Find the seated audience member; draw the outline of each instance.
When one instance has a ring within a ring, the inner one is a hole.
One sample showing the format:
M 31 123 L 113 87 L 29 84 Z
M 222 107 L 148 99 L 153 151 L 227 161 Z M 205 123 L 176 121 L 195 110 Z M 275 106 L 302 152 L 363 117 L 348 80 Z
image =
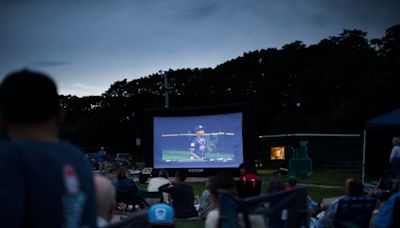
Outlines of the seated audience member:
M 297 181 L 296 177 L 292 175 L 291 174 L 288 178 L 288 182 L 286 186 L 286 190 L 291 190 L 295 188 L 296 187 Z
M 218 193 L 218 189 L 225 190 L 232 193 L 234 196 L 236 193 L 235 182 L 233 177 L 226 173 L 222 173 L 215 176 L 209 177 L 209 189 L 211 201 L 213 205 L 214 209 L 209 212 L 206 218 L 205 223 L 205 228 L 217 228 L 219 223 L 219 206 Z M 260 215 L 250 215 L 249 218 L 252 227 L 260 228 L 265 227 L 264 217 Z M 239 213 L 239 227 L 245 227 L 242 215 Z
M 171 184 L 171 183 L 168 179 L 168 171 L 163 169 L 158 171 L 160 172 L 159 173 L 158 177 L 151 178 L 147 186 L 147 191 L 150 192 L 156 192 L 160 191 L 158 189 L 159 187 L 167 184 Z M 163 202 L 165 203 L 169 203 L 169 199 L 168 193 L 163 192 Z
M 354 225 L 364 227 L 368 227 L 369 221 L 376 204 L 376 200 L 370 197 L 365 196 L 362 182 L 357 179 L 350 178 L 346 180 L 345 189 L 346 195 L 343 197 L 338 199 L 329 206 L 322 217 L 319 220 L 319 227 L 336 227 L 341 226 L 340 223 L 345 222 L 349 219 L 354 220 L 348 222 L 355 223 Z M 362 223 L 364 224 L 357 224 Z
M 311 216 L 314 217 L 320 212 L 320 209 L 318 203 L 313 200 L 312 200 L 310 196 L 307 196 L 307 203 L 311 213 Z M 286 191 L 289 191 L 295 189 L 297 184 L 297 179 L 295 176 L 291 175 L 288 178 L 288 182 L 285 188 Z
M 205 181 L 205 185 L 206 189 L 203 192 L 200 198 L 199 203 L 199 215 L 202 220 L 205 220 L 209 212 L 214 209 L 213 205 L 211 201 L 210 194 L 208 187 L 209 185 L 209 180 Z
M 0 203 L 0 227 L 96 227 L 96 200 L 91 167 L 81 150 L 69 143 L 62 140 L 58 137 L 58 127 L 63 121 L 63 114 L 56 86 L 52 79 L 43 74 L 27 70 L 20 70 L 5 77 L 0 86 L 0 125 L 10 139 L 0 142 Z
M 269 180 L 266 185 L 267 193 L 273 193 L 283 191 L 285 191 L 285 185 L 281 180 L 279 176 L 272 176 Z M 272 212 L 268 217 L 268 223 L 269 227 L 284 227 L 285 223 L 284 219 L 283 221 L 282 219 L 281 212 Z M 273 203 L 275 202 L 269 202 L 269 204 Z
M 95 176 L 94 177 L 94 182 L 95 186 L 97 203 L 98 207 L 97 208 L 97 226 L 100 227 L 104 227 L 108 225 L 112 218 L 113 214 L 115 198 L 115 189 L 111 181 L 107 178 L 103 176 L 97 175 Z
M 384 202 L 383 201 L 383 205 L 371 219 L 371 224 L 372 224 L 374 228 L 382 228 L 399 227 L 400 225 L 400 192 L 397 192 L 389 197 L 389 199 Z
M 252 164 L 248 162 L 243 162 L 245 163 L 240 164 L 239 169 L 241 175 L 239 178 L 240 181 L 252 181 L 257 180 L 259 179 L 257 175 L 256 174 L 256 168 Z
M 117 182 L 115 183 L 116 191 L 116 199 L 118 204 L 122 203 L 130 205 L 140 204 L 141 203 L 140 199 L 137 194 L 138 194 L 138 189 L 134 181 L 130 178 L 127 175 L 128 170 L 124 167 L 122 167 L 118 169 L 117 178 Z
M 175 227 L 174 215 L 174 211 L 172 207 L 168 205 L 158 203 L 160 204 L 155 204 L 150 207 L 148 211 L 148 219 L 149 227 L 153 228 L 162 227 Z
M 191 218 L 197 216 L 197 212 L 194 206 L 194 197 L 193 188 L 189 185 L 185 183 L 187 176 L 187 171 L 182 170 L 178 170 L 175 174 L 175 179 L 173 183 L 164 185 L 159 187 L 159 191 L 169 193 L 172 199 L 172 206 L 174 209 L 176 218 Z
M 267 193 L 272 193 L 282 191 L 286 190 L 285 189 L 285 185 L 278 176 L 272 176 L 269 180 L 266 185 Z
M 259 180 L 258 176 L 257 178 L 255 166 L 251 164 L 246 162 L 240 165 L 239 168 L 241 176 L 239 177 L 239 181 L 237 181 L 236 185 L 238 196 L 243 198 L 247 197 L 260 195 L 261 191 L 261 180 Z

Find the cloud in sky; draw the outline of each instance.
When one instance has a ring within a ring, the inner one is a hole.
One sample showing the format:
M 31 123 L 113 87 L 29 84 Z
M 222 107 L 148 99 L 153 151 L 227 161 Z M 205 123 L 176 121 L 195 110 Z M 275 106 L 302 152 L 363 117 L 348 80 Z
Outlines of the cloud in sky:
M 97 86 L 88 85 L 80 83 L 75 83 L 70 86 L 61 88 L 60 87 L 59 93 L 65 95 L 69 94 L 73 94 L 74 95 L 79 94 L 79 96 L 88 96 L 93 95 L 93 92 L 95 92 L 99 95 L 106 91 L 103 89 L 105 88 L 95 87 Z
M 76 83 L 93 87 L 79 90 L 87 93 L 100 94 L 104 92 L 94 88 L 108 88 L 113 82 L 126 78 L 130 80 L 163 70 L 191 67 L 213 67 L 246 52 L 271 47 L 278 47 L 296 40 L 300 40 L 307 44 L 317 43 L 323 38 L 338 35 L 344 29 L 360 29 L 368 33 L 370 38 L 382 37 L 386 28 L 400 22 L 400 0 L 292 0 L 288 1 L 276 0 L 113 0 L 61 0 L 57 1 L 39 0 L 0 0 L 0 78 L 9 71 L 28 66 L 49 72 L 59 83 L 60 88 L 77 90 Z
M 36 67 L 40 68 L 45 67 L 54 67 L 66 65 L 71 64 L 71 61 L 64 61 L 46 60 L 40 60 L 42 61 L 37 61 L 32 63 L 27 66 L 30 67 Z
M 187 9 L 181 10 L 182 16 L 184 19 L 193 20 L 199 20 L 204 19 L 211 16 L 216 13 L 218 9 L 218 5 L 217 2 L 205 1 L 196 1 L 196 4 L 188 6 Z
M 79 83 L 76 83 L 72 85 L 75 87 L 81 89 L 90 90 L 94 89 L 98 89 L 98 87 L 87 85 Z

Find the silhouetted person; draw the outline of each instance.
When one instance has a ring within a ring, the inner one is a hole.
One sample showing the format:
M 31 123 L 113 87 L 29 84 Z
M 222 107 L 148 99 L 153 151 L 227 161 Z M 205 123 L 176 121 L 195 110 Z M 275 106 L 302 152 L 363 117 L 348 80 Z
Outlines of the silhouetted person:
M 209 190 L 209 180 L 206 180 L 205 183 L 205 188 L 207 188 L 203 191 L 199 201 L 199 210 L 198 208 L 199 213 L 199 217 L 203 220 L 205 220 L 209 212 L 214 209 L 214 206 L 211 201 L 211 198 Z
M 138 195 L 139 190 L 138 189 L 135 183 L 131 178 L 127 176 L 128 169 L 124 167 L 122 167 L 118 169 L 117 177 L 117 181 L 115 185 L 116 189 L 116 198 L 118 203 L 122 203 L 130 205 L 133 205 L 142 203 L 140 198 Z
M 217 175 L 209 177 L 209 189 L 211 201 L 214 208 L 207 215 L 204 226 L 206 228 L 215 228 L 219 227 L 220 212 L 219 210 L 220 206 L 220 202 L 218 190 L 223 190 L 232 195 L 236 195 L 236 191 L 235 182 L 233 178 L 230 174 L 226 173 L 221 173 Z M 260 215 L 249 215 L 249 219 L 252 227 L 256 227 L 261 228 L 265 226 L 264 218 Z M 245 222 L 244 224 L 242 213 L 238 214 L 239 223 L 239 227 L 245 227 Z
M 96 160 L 99 166 L 99 170 L 102 171 L 104 170 L 105 166 L 106 158 L 106 154 L 107 154 L 104 148 L 105 147 L 100 147 L 100 151 L 96 154 Z
M 285 184 L 281 181 L 280 177 L 276 176 L 272 176 L 266 184 L 267 193 L 271 193 L 283 191 L 285 190 Z
M 2 219 L 0 219 L 0 227 L 96 227 L 96 204 L 92 173 L 90 165 L 80 150 L 74 146 L 58 138 L 58 127 L 62 121 L 63 116 L 55 83 L 50 78 L 43 74 L 26 70 L 21 70 L 8 75 L 0 85 L 0 118 L 2 127 L 11 139 L 0 143 L 0 212 Z
M 148 184 L 147 187 L 147 191 L 150 192 L 156 192 L 160 191 L 158 189 L 159 187 L 167 184 L 171 184 L 171 183 L 168 179 L 168 171 L 164 169 L 163 169 L 159 171 L 159 176 L 150 179 Z M 169 203 L 169 201 L 168 197 L 169 197 L 168 193 L 163 193 L 163 202 L 165 203 Z
M 252 164 L 248 162 L 243 162 L 245 163 L 240 164 L 239 169 L 241 175 L 239 179 L 239 180 L 244 181 L 252 181 L 257 180 L 259 179 L 257 175 L 256 174 L 256 169 L 253 164 Z
M 360 180 L 352 178 L 347 178 L 345 185 L 345 191 L 346 195 L 342 198 L 337 200 L 330 205 L 325 212 L 325 213 L 319 220 L 319 227 L 334 227 L 343 222 L 343 217 L 350 217 L 355 220 L 351 222 L 360 222 L 357 219 L 361 218 L 361 223 L 365 223 L 364 226 L 360 226 L 360 224 L 352 224 L 353 226 L 348 227 L 364 227 L 368 226 L 369 220 L 372 214 L 373 209 L 375 208 L 376 200 L 371 198 L 364 195 L 364 188 L 363 184 Z M 362 209 L 362 213 L 357 214 L 358 210 Z M 345 208 L 345 210 L 342 209 Z
M 242 197 L 247 197 L 260 195 L 261 191 L 261 182 L 256 174 L 256 169 L 254 165 L 248 162 L 243 162 L 245 163 L 240 164 L 239 169 L 241 175 L 238 180 L 236 185 L 237 189 L 238 196 L 244 198 Z
M 166 184 L 159 187 L 159 191 L 169 193 L 172 199 L 172 206 L 174 209 L 176 218 L 189 218 L 197 216 L 197 212 L 194 206 L 194 195 L 193 188 L 189 185 L 185 183 L 187 176 L 187 171 L 183 170 L 178 170 L 175 174 L 175 180 L 172 185 L 170 184 Z
M 400 177 L 400 138 L 396 137 L 394 137 L 392 141 L 393 147 L 391 151 L 390 157 L 390 161 L 389 161 L 392 167 L 393 172 L 395 177 L 398 178 Z

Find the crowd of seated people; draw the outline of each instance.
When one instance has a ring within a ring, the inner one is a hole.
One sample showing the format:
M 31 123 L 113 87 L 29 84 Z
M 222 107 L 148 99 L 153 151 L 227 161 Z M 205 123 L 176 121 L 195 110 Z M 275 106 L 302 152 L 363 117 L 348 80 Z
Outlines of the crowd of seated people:
M 191 219 L 196 218 L 204 221 L 205 227 L 217 227 L 220 223 L 221 208 L 227 210 L 226 205 L 220 205 L 219 190 L 224 190 L 242 205 L 247 197 L 239 194 L 244 188 L 243 182 L 251 182 L 258 181 L 262 183 L 255 170 L 251 167 L 251 163 L 243 163 L 239 168 L 241 175 L 235 181 L 231 174 L 224 172 L 208 178 L 204 186 L 204 190 L 201 195 L 199 207 L 196 211 L 193 188 L 185 182 L 187 175 L 187 170 L 177 170 L 173 181 L 168 180 L 168 171 L 160 170 L 157 177 L 149 179 L 147 187 L 148 192 L 166 193 L 162 198 L 161 203 L 165 205 L 170 205 L 175 219 Z M 310 209 L 307 215 L 310 227 L 397 227 L 400 223 L 400 193 L 394 190 L 390 196 L 381 197 L 379 189 L 369 194 L 365 192 L 362 182 L 355 178 L 347 178 L 344 187 L 344 195 L 337 197 L 327 205 L 323 207 L 308 196 L 306 205 Z M 245 213 L 240 208 L 236 208 L 238 219 L 236 220 L 238 227 L 246 227 L 246 215 L 251 227 L 287 227 L 287 215 L 283 215 L 285 210 L 270 211 L 266 214 L 253 213 L 253 204 L 252 208 Z M 260 197 L 288 192 L 304 187 L 298 187 L 296 176 L 288 176 L 285 184 L 282 176 L 275 175 L 264 182 L 265 192 L 261 193 L 261 186 L 247 185 L 247 192 L 253 192 L 252 197 Z M 116 189 L 116 198 L 120 200 L 118 192 L 124 192 L 128 189 L 135 195 L 141 196 L 134 183 L 126 174 L 126 170 L 121 169 L 115 184 Z M 255 209 L 266 208 L 274 208 L 272 203 L 280 205 L 279 201 L 267 200 L 259 204 Z M 109 222 L 109 217 L 104 213 L 98 216 L 98 221 Z M 259 192 L 254 191 L 250 188 L 257 188 Z M 155 206 L 161 202 L 154 202 Z M 174 222 L 168 224 L 175 226 Z M 150 203 L 147 208 L 152 208 Z M 226 211 L 222 211 L 224 217 Z
M 199 212 L 195 210 L 193 188 L 185 182 L 187 175 L 185 170 L 178 170 L 172 183 L 168 179 L 167 172 L 161 170 L 159 176 L 151 179 L 147 187 L 147 192 L 163 192 L 161 205 L 158 201 L 153 206 L 145 205 L 135 182 L 129 177 L 127 168 L 123 167 L 119 169 L 114 182 L 102 176 L 93 176 L 89 165 L 78 148 L 59 139 L 57 134 L 59 125 L 63 118 L 61 107 L 55 83 L 47 75 L 27 70 L 22 70 L 8 74 L 0 85 L 0 119 L 2 128 L 9 138 L 0 144 L 2 155 L 0 160 L 1 202 L 0 212 L 4 218 L 0 222 L 0 227 L 100 227 L 111 226 L 116 203 L 120 203 L 124 210 L 149 209 L 133 218 L 132 222 L 144 226 L 175 226 L 175 218 L 191 218 L 199 216 L 204 219 L 206 227 L 218 227 L 222 223 L 235 221 L 234 226 L 243 227 L 250 224 L 254 227 L 286 227 L 293 209 L 270 211 L 264 209 L 278 208 L 281 203 L 276 196 L 288 196 L 292 193 L 300 192 L 295 177 L 289 176 L 288 185 L 284 185 L 278 177 L 273 177 L 268 180 L 266 187 L 266 194 L 261 194 L 261 182 L 254 167 L 249 163 L 242 163 L 239 168 L 241 175 L 236 183 L 231 174 L 223 173 L 209 177 L 209 183 L 200 200 Z M 365 192 L 361 181 L 350 177 L 345 184 L 345 195 L 339 198 L 325 208 L 316 208 L 316 203 L 309 199 L 304 204 L 311 209 L 309 215 L 315 217 L 315 227 L 400 227 L 400 196 L 398 179 L 389 178 L 387 182 L 396 187 L 386 191 L 376 190 L 369 194 Z M 252 205 L 251 211 L 246 209 L 246 205 Z M 100 156 L 106 155 L 103 147 Z M 232 217 L 227 216 L 229 211 L 234 213 Z M 304 200 L 304 195 L 294 199 Z M 254 207 L 253 202 L 261 204 Z
M 310 212 L 308 216 L 313 216 L 314 221 L 310 227 L 348 227 L 354 225 L 354 227 L 396 227 L 392 224 L 399 224 L 395 218 L 397 218 L 396 213 L 400 212 L 400 193 L 393 194 L 390 198 L 379 207 L 378 202 L 374 197 L 368 195 L 364 192 L 363 185 L 360 180 L 353 178 L 349 178 L 345 184 L 345 190 L 346 194 L 333 202 L 319 214 L 319 219 Z M 171 200 L 171 208 L 173 211 L 175 219 L 184 219 L 196 217 L 205 220 L 205 227 L 218 227 L 220 220 L 219 190 L 224 190 L 228 192 L 236 199 L 246 199 L 240 198 L 237 194 L 237 182 L 233 179 L 232 175 L 225 172 L 214 176 L 210 176 L 205 187 L 205 204 L 210 204 L 205 214 L 195 210 L 194 203 L 193 191 L 192 187 L 185 182 L 187 175 L 186 171 L 182 170 L 178 170 L 175 175 L 175 180 L 159 187 L 160 191 L 170 194 Z M 269 212 L 268 218 L 255 214 L 250 213 L 248 217 L 252 227 L 286 227 L 285 222 L 282 216 L 282 210 L 277 213 Z M 266 194 L 273 194 L 295 190 L 297 187 L 295 177 L 288 177 L 287 184 L 282 182 L 282 177 L 277 176 L 273 176 L 265 183 Z M 239 208 L 237 211 L 238 218 L 237 222 L 239 227 L 246 227 L 244 216 Z M 99 217 L 108 218 L 99 214 Z M 264 206 L 269 204 L 264 202 Z M 374 209 L 376 211 L 372 217 Z M 224 211 L 227 208 L 222 207 Z
M 307 196 L 307 205 L 309 209 L 308 217 L 310 218 L 309 227 L 400 227 L 400 197 L 399 188 L 393 191 L 390 197 L 383 197 L 379 189 L 372 192 L 365 192 L 363 184 L 361 181 L 355 178 L 348 178 L 345 183 L 345 195 L 337 198 L 326 207 L 321 208 L 319 203 L 317 203 Z M 269 179 L 266 185 L 266 194 L 272 194 L 287 191 L 291 191 L 297 188 L 297 179 L 293 176 L 289 176 L 286 185 L 281 181 L 280 177 L 276 176 Z M 209 214 L 206 220 L 206 226 L 211 227 L 215 226 L 218 208 L 218 195 L 216 195 L 212 182 L 213 178 L 210 178 L 210 188 L 209 186 L 210 195 L 214 205 L 214 209 Z M 271 227 L 285 227 L 284 221 L 281 219 L 282 213 L 274 214 L 273 212 L 269 214 L 268 218 L 263 225 Z M 228 184 L 224 187 L 218 187 L 221 189 L 228 189 L 233 195 L 237 194 L 237 187 Z M 243 221 L 239 219 L 239 226 L 244 226 Z M 220 180 L 217 183 L 223 186 L 225 182 Z M 254 218 L 252 218 L 250 223 L 254 223 Z M 229 180 L 226 176 L 224 180 Z

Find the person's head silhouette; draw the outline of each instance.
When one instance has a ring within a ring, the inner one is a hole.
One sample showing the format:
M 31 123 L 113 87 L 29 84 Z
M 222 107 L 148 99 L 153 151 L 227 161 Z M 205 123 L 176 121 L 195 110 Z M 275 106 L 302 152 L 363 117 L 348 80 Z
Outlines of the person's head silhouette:
M 45 129 L 54 131 L 57 127 L 61 120 L 61 108 L 56 86 L 52 79 L 45 75 L 40 73 L 27 70 L 23 70 L 14 72 L 6 76 L 0 85 L 0 119 L 4 126 L 10 137 L 15 136 L 19 137 L 21 135 L 15 130 L 19 131 L 22 129 L 31 128 L 31 133 L 33 133 L 32 127 L 36 127 L 36 129 L 36 133 L 43 133 Z M 38 128 L 40 125 L 40 131 Z

